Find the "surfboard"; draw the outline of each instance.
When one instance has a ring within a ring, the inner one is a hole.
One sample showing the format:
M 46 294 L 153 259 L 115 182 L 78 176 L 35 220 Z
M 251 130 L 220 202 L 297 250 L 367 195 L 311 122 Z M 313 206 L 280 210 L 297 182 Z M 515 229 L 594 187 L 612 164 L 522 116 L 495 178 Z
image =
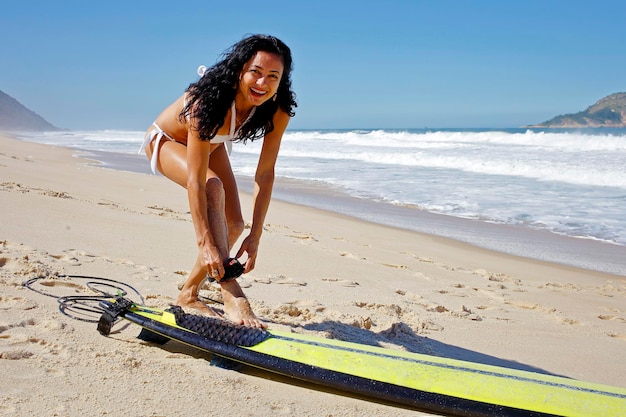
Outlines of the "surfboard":
M 141 337 L 160 343 L 175 340 L 226 359 L 283 375 L 360 395 L 426 411 L 461 416 L 623 416 L 626 412 L 626 389 L 581 381 L 550 375 L 397 350 L 276 330 L 255 329 L 231 323 L 221 319 L 188 314 L 176 306 L 166 310 L 139 305 L 119 296 L 116 300 L 101 302 L 104 312 L 97 327 L 101 334 L 108 335 L 114 322 L 121 317 L 142 327 Z

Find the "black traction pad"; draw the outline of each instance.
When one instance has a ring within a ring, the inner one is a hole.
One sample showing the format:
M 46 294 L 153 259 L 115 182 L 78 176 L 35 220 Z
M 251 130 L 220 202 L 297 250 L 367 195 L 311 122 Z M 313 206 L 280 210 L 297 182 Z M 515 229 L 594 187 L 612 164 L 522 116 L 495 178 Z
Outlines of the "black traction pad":
M 219 318 L 196 315 L 185 313 L 181 307 L 177 306 L 171 306 L 167 311 L 171 312 L 175 317 L 177 325 L 210 339 L 228 344 L 246 347 L 254 346 L 272 336 L 269 332 L 263 329 L 249 327 L 229 322 Z

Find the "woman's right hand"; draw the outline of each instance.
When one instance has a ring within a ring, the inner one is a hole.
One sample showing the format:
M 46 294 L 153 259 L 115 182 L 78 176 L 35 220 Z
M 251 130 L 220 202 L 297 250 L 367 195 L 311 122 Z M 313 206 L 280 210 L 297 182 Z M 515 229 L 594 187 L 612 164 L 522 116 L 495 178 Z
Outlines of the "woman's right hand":
M 199 259 L 202 266 L 206 268 L 208 276 L 218 281 L 224 274 L 223 260 L 222 259 L 217 248 L 212 245 L 205 245 L 200 247 Z

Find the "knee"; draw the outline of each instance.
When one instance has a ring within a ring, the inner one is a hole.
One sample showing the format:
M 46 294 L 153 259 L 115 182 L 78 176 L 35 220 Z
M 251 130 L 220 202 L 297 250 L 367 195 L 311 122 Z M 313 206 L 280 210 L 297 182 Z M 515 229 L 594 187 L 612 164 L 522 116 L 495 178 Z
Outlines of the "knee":
M 211 178 L 207 179 L 205 186 L 207 196 L 213 201 L 223 201 L 225 193 L 222 181 L 216 177 Z
M 241 219 L 231 220 L 228 221 L 228 225 L 229 237 L 231 241 L 237 240 L 238 237 L 241 236 L 244 230 L 245 226 L 243 219 L 239 218 Z

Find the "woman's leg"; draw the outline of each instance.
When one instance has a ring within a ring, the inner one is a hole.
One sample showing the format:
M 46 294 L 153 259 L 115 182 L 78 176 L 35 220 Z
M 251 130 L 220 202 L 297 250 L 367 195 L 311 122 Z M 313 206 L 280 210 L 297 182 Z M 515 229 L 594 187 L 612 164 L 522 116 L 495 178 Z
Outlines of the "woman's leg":
M 207 213 L 209 221 L 209 227 L 225 259 L 227 258 L 231 247 L 243 230 L 243 222 L 235 179 L 224 146 L 219 146 L 211 155 L 211 159 L 207 181 Z M 221 284 L 225 312 L 234 322 L 254 327 L 266 327 L 263 323 L 255 316 L 243 291 L 236 280 Z M 163 141 L 160 146 L 157 168 L 166 177 L 186 188 L 187 176 L 186 146 L 172 141 Z M 206 278 L 206 268 L 202 266 L 198 258 L 177 299 L 177 305 L 199 309 L 213 315 L 218 315 L 216 312 L 198 299 L 199 287 Z M 153 144 L 145 150 L 150 159 Z M 220 174 L 225 177 L 225 182 L 217 178 Z M 229 233 L 231 223 L 234 233 Z
M 231 249 L 244 230 L 244 223 L 240 203 L 237 185 L 225 147 L 222 145 L 216 148 L 211 154 L 209 166 L 211 171 L 215 172 L 222 181 L 225 195 L 225 212 L 228 229 L 228 235 L 229 249 Z M 239 284 L 236 280 L 220 283 L 224 302 L 224 312 L 235 322 L 254 327 L 266 327 L 264 323 L 259 320 L 253 312 L 248 301 Z
M 229 249 L 231 249 L 244 231 L 244 222 L 241 210 L 238 188 L 225 147 L 226 146 L 219 146 L 212 152 L 209 167 L 221 179 L 225 194 L 225 212 L 228 229 L 228 233 Z
M 187 175 L 186 146 L 180 143 L 167 140 L 161 141 L 158 157 L 157 167 L 160 172 L 169 179 L 185 188 L 187 184 Z M 206 278 L 206 268 L 201 265 L 198 257 L 176 300 L 176 304 L 182 307 L 193 308 L 204 312 L 213 316 L 220 316 L 217 312 L 198 299 L 198 295 L 201 284 Z M 209 226 L 211 230 L 215 229 L 220 230 L 224 227 L 223 214 L 220 216 L 211 212 L 208 218 L 214 221 Z M 147 156 L 151 159 L 154 144 L 152 142 L 146 149 Z M 208 206 L 207 209 L 213 211 L 212 205 L 207 201 Z M 224 247 L 223 251 L 228 254 L 228 248 Z M 222 220 L 222 224 L 220 228 L 219 221 L 220 217 Z M 218 224 L 215 224 L 215 220 L 218 220 Z M 209 200 L 208 194 L 206 199 Z M 226 242 L 223 246 L 227 246 Z

